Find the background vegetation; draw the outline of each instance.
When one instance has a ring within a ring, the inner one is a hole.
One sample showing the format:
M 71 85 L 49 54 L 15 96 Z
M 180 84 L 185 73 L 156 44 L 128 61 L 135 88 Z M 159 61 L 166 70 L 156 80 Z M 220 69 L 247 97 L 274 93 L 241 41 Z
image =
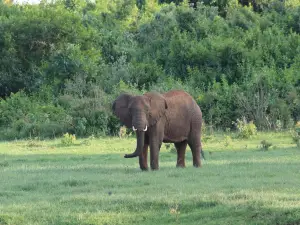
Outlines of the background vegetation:
M 239 120 L 253 121 L 259 130 L 283 129 L 291 127 L 300 117 L 300 4 L 298 0 L 246 1 L 227 0 L 223 1 L 208 0 L 195 4 L 191 1 L 119 0 L 100 0 L 95 3 L 73 0 L 66 0 L 47 4 L 43 1 L 38 5 L 15 5 L 0 0 L 0 139 L 24 138 L 37 136 L 43 138 L 60 136 L 67 132 L 81 136 L 98 136 L 118 134 L 120 125 L 117 119 L 111 115 L 111 102 L 120 92 L 142 93 L 148 90 L 164 91 L 176 88 L 184 89 L 194 96 L 203 111 L 205 123 L 216 129 L 235 129 Z

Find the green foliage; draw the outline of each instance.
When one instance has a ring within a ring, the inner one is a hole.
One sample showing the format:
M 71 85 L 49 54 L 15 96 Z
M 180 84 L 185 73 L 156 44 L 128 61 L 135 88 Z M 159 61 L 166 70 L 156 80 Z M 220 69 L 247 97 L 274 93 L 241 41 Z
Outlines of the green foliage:
M 131 136 L 132 136 L 132 132 L 128 131 L 130 130 L 128 129 L 124 126 L 121 126 L 119 132 L 119 137 L 122 138 L 127 138 Z
M 5 100 L 0 101 L 0 123 L 1 131 L 0 137 L 2 138 L 9 139 L 31 137 L 54 137 L 69 129 L 72 125 L 72 117 L 66 113 L 66 112 L 61 106 L 55 105 L 51 102 L 43 101 L 43 98 L 35 98 L 35 97 L 27 95 L 22 91 L 12 95 Z
M 224 138 L 224 146 L 226 147 L 230 147 L 231 146 L 233 141 L 232 140 L 231 136 L 227 135 L 225 135 Z
M 276 124 L 275 130 L 279 132 L 280 131 L 282 130 L 282 124 L 280 120 L 278 120 L 277 119 Z
M 80 59 L 89 57 L 89 62 L 93 62 L 92 53 L 96 44 L 97 34 L 83 25 L 82 16 L 78 13 L 74 13 L 66 9 L 59 1 L 57 4 L 42 4 L 38 7 L 30 6 L 23 8 L 16 6 L 10 6 L 15 9 L 16 13 L 12 13 L 9 17 L 1 16 L 1 22 L 0 29 L 6 32 L 0 32 L 0 40 L 3 40 L 3 47 L 0 51 L 2 56 L 0 77 L 3 78 L 1 84 L 4 88 L 0 96 L 6 95 L 11 92 L 15 92 L 22 88 L 24 88 L 30 91 L 35 90 L 42 84 L 47 83 L 53 85 L 52 81 L 58 84 L 66 78 L 77 74 L 73 72 L 80 73 L 82 69 Z M 80 49 L 80 54 L 74 52 L 74 46 Z M 94 70 L 94 66 L 89 68 Z M 4 6 L 0 5 L 1 9 Z M 20 14 L 19 10 L 23 11 Z M 75 53 L 76 59 L 74 57 Z
M 61 138 L 61 144 L 65 146 L 69 146 L 74 144 L 76 140 L 76 136 L 73 134 L 65 133 L 63 136 L 62 140 Z
M 244 116 L 249 121 L 253 120 L 258 130 L 280 130 L 289 129 L 295 121 L 300 120 L 300 90 L 299 86 L 300 50 L 300 32 L 299 28 L 300 2 L 293 0 L 252 1 L 214 0 L 207 0 L 190 7 L 190 1 L 118 0 L 113 1 L 101 0 L 94 3 L 89 1 L 65 0 L 51 3 L 43 2 L 37 5 L 0 4 L 0 105 L 0 139 L 26 138 L 31 136 L 44 138 L 60 136 L 68 131 L 81 137 L 111 135 L 118 135 L 120 124 L 117 118 L 111 113 L 111 103 L 115 97 L 124 92 L 140 94 L 150 90 L 163 91 L 174 89 L 183 89 L 190 93 L 201 107 L 204 119 L 209 127 L 219 129 L 233 128 L 232 122 Z M 253 7 L 247 6 L 251 1 Z
M 58 103 L 64 108 L 68 114 L 72 116 L 73 120 L 72 121 L 73 127 L 71 128 L 72 132 L 79 136 L 88 136 L 92 135 L 101 136 L 109 134 L 116 134 L 119 127 L 119 123 L 116 119 L 112 114 L 110 110 L 111 106 L 112 96 L 107 95 L 99 86 L 85 80 L 86 79 L 79 78 L 76 80 L 70 80 L 66 83 L 66 87 L 63 94 L 59 96 Z
M 238 137 L 241 138 L 245 138 L 247 139 L 251 137 L 252 136 L 257 134 L 257 129 L 253 121 L 247 122 L 245 117 L 241 118 L 243 119 L 237 119 L 237 121 L 238 122 L 234 123 L 236 127 L 238 130 Z
M 221 82 L 215 82 L 209 87 L 208 91 L 201 94 L 195 99 L 201 107 L 203 112 L 203 116 L 208 123 L 212 126 L 213 125 L 217 127 L 227 128 L 232 126 L 231 118 L 235 118 L 239 116 L 239 112 L 237 110 L 237 97 L 239 93 L 238 87 L 235 85 L 230 86 L 224 77 Z

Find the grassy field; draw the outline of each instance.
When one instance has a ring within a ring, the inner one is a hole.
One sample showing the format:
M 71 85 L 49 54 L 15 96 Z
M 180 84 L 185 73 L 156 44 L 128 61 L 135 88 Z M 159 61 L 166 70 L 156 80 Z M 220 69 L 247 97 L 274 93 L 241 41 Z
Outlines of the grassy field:
M 176 160 L 176 154 L 165 146 L 161 149 L 159 171 L 141 172 L 138 166 L 138 159 L 124 159 L 123 155 L 132 151 L 135 145 L 135 139 L 102 138 L 91 140 L 88 146 L 83 140 L 77 140 L 75 145 L 67 147 L 62 146 L 59 139 L 52 141 L 26 141 L 4 142 L 0 143 L 0 224 L 53 224 L 58 225 L 85 224 L 105 224 L 109 225 L 122 224 L 264 224 L 300 224 L 300 151 L 292 141 L 288 133 L 261 133 L 251 139 L 226 141 L 223 135 L 216 135 L 204 143 L 206 158 L 201 169 L 192 168 L 191 151 L 187 150 L 187 169 L 175 168 Z M 260 142 L 264 139 L 270 141 L 275 146 L 267 151 L 261 151 Z

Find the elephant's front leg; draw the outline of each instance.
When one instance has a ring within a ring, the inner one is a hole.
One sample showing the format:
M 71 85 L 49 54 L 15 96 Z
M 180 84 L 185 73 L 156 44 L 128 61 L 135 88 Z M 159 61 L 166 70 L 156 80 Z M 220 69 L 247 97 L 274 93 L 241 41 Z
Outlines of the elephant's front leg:
M 155 136 L 151 138 L 150 143 L 150 165 L 152 170 L 158 170 L 159 168 L 159 154 L 162 143 L 163 137 L 157 136 Z
M 148 144 L 144 144 L 143 150 L 141 155 L 139 157 L 139 162 L 141 170 L 148 170 L 147 158 L 148 154 L 148 146 L 149 146 Z
M 155 143 L 151 144 L 150 145 L 150 165 L 152 170 L 158 170 L 159 168 L 159 151 L 160 145 Z
M 152 170 L 158 170 L 159 168 L 159 154 L 161 146 L 163 141 L 164 135 L 164 120 L 159 120 L 156 125 L 152 127 L 150 127 L 148 135 L 150 148 L 150 166 Z

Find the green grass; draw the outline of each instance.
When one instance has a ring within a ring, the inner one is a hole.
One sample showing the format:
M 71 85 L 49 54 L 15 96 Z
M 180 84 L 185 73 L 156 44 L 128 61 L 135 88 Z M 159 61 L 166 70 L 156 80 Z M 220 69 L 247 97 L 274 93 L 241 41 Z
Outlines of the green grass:
M 123 155 L 132 151 L 135 145 L 135 139 L 103 138 L 92 140 L 90 145 L 79 145 L 82 140 L 78 140 L 76 145 L 65 147 L 60 144 L 60 140 L 50 141 L 26 141 L 4 142 L 0 143 L 0 224 L 48 224 L 63 225 L 82 224 L 86 225 L 102 224 L 216 224 L 300 224 L 300 151 L 292 141 L 288 133 L 260 133 L 255 137 L 248 140 L 241 140 L 233 139 L 229 145 L 225 143 L 224 135 L 215 136 L 204 143 L 206 158 L 201 169 L 192 168 L 191 152 L 188 148 L 185 169 L 175 168 L 176 160 L 176 154 L 163 146 L 160 155 L 160 171 L 140 172 L 137 158 L 124 160 Z M 260 142 L 264 139 L 272 143 L 273 147 L 267 151 L 261 151 Z

